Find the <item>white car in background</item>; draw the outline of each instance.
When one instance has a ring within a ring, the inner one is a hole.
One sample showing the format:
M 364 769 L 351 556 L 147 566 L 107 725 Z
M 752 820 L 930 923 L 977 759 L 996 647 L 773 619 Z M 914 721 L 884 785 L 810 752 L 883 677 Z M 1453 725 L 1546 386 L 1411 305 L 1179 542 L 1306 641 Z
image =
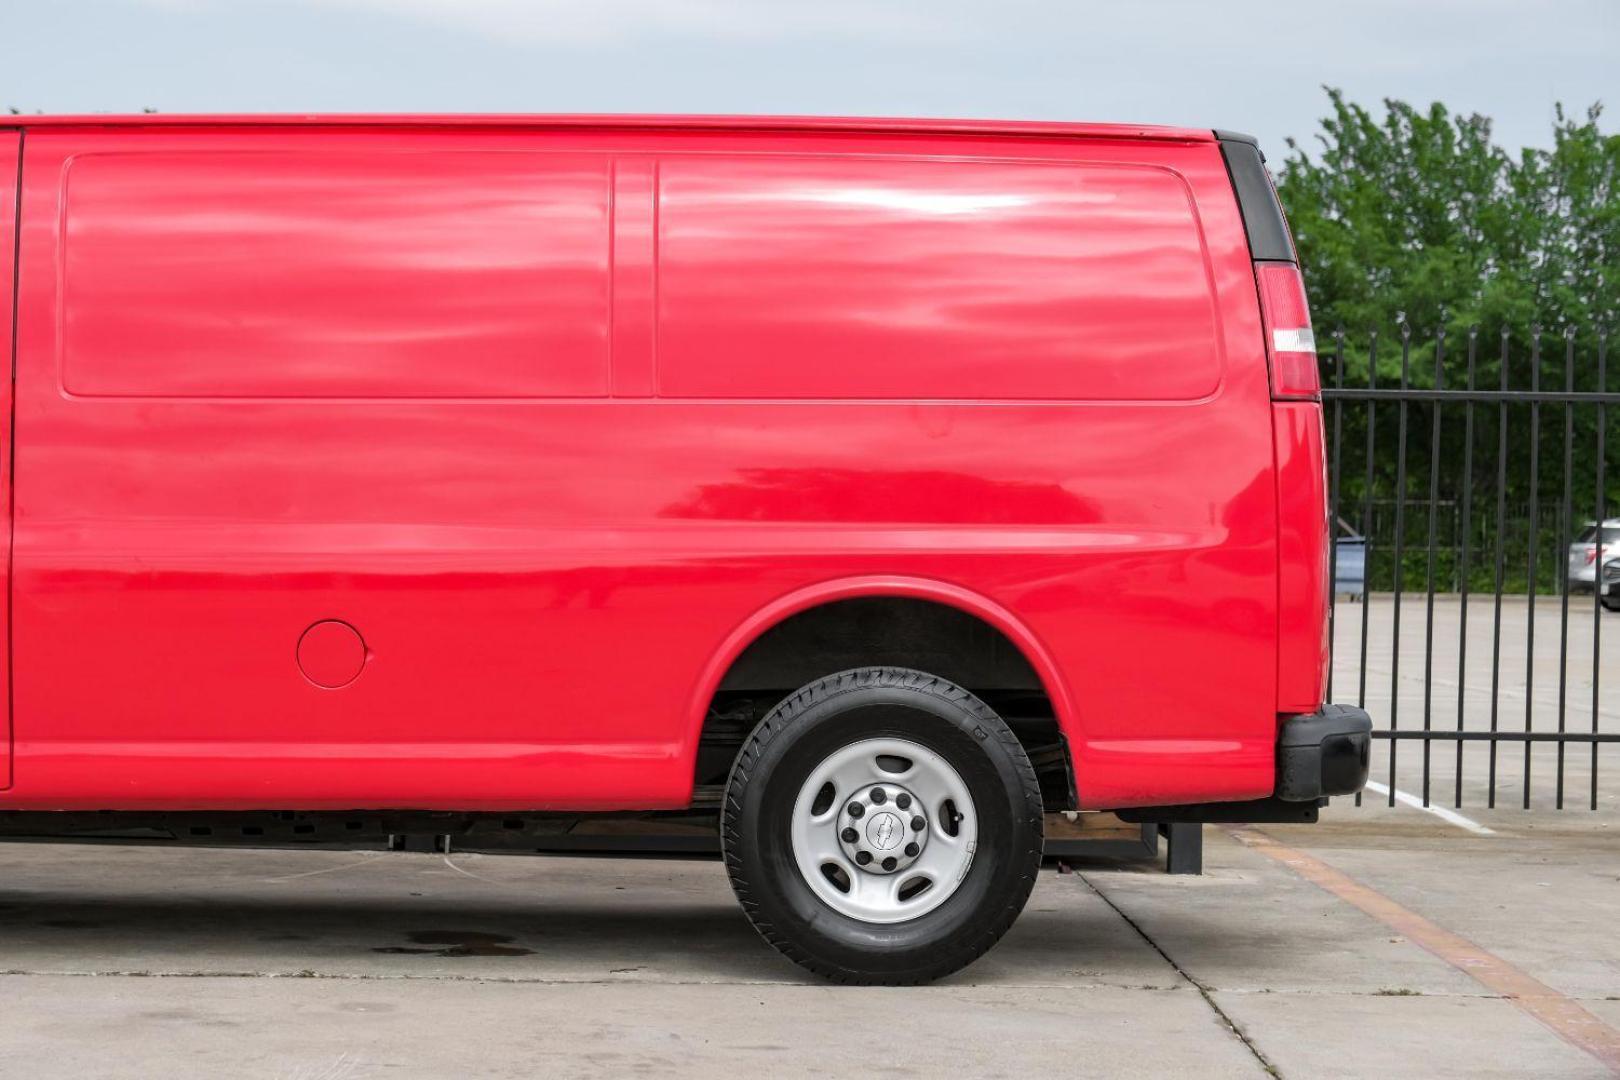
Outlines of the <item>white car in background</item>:
M 1598 583 L 1600 567 L 1611 574 L 1614 570 L 1614 560 L 1620 560 L 1620 518 L 1610 518 L 1603 521 L 1601 533 L 1596 522 L 1589 522 L 1568 549 L 1567 584 L 1570 591 L 1590 591 Z M 1605 584 L 1613 583 L 1611 577 Z

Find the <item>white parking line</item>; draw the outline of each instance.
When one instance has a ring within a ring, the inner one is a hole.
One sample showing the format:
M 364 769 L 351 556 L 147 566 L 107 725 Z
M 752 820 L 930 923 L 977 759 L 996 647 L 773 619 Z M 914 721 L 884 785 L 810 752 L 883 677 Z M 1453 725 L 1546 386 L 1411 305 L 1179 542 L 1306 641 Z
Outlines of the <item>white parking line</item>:
M 1493 830 L 1461 814 L 1449 809 L 1433 805 L 1425 806 L 1420 798 L 1397 788 L 1394 793 L 1396 801 L 1434 815 L 1451 824 L 1479 835 L 1496 835 Z M 1390 788 L 1376 781 L 1368 780 L 1365 785 L 1366 789 L 1380 795 L 1386 796 L 1390 795 Z

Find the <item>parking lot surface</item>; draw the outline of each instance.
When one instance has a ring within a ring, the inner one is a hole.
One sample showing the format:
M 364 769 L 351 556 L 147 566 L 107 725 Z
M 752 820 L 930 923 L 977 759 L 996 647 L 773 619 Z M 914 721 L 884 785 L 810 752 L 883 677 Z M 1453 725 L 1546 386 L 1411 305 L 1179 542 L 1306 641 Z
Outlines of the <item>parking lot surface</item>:
M 1620 844 L 1611 815 L 1565 816 L 1521 828 L 1523 815 L 1490 817 L 1493 835 L 1474 835 L 1414 810 L 1339 807 L 1320 826 L 1207 831 L 1205 876 L 1172 878 L 1148 866 L 1094 864 L 1044 871 L 1026 912 L 1002 944 L 977 964 L 934 987 L 831 988 L 804 976 L 761 943 L 741 916 L 717 861 L 177 849 L 18 844 L 0 846 L 0 1075 L 24 1077 L 367 1077 L 691 1075 L 1076 1076 L 1609 1076 L 1601 1039 L 1620 1025 L 1620 939 L 1611 926 L 1620 892 Z M 1483 949 L 1598 1024 L 1596 1054 L 1422 945 L 1279 861 L 1269 842 L 1308 856 Z

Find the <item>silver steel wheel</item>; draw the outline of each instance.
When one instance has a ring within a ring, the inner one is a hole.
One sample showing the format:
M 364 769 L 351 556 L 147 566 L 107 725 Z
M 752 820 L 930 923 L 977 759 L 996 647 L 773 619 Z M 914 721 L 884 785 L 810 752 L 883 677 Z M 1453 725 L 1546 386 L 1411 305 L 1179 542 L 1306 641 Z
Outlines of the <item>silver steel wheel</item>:
M 884 738 L 859 741 L 837 750 L 813 770 L 797 795 L 791 823 L 791 842 L 795 861 L 806 882 L 823 902 L 845 916 L 869 923 L 888 924 L 914 919 L 938 907 L 956 891 L 971 866 L 977 839 L 977 817 L 972 799 L 958 772 L 940 755 L 908 739 Z

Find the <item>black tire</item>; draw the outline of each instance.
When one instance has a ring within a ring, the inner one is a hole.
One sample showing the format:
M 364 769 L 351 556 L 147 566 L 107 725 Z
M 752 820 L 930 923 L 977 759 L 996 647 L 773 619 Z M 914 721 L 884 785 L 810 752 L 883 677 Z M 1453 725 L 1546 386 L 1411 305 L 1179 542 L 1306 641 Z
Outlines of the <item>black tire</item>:
M 1600 601 L 1603 607 L 1610 611 L 1620 611 L 1620 592 L 1611 592 L 1603 593 L 1600 597 Z
M 748 918 L 765 940 L 790 959 L 818 975 L 840 983 L 906 985 L 928 982 L 958 970 L 986 952 L 1013 923 L 1031 892 L 1043 851 L 1043 809 L 1038 780 L 1024 750 L 1002 719 L 972 694 L 935 676 L 902 668 L 870 667 L 830 675 L 797 691 L 768 714 L 746 741 L 731 770 L 722 817 L 722 844 L 731 884 Z M 878 925 L 851 918 L 828 907 L 806 884 L 792 852 L 789 828 L 794 803 L 803 782 L 828 755 L 851 742 L 874 737 L 899 737 L 915 741 L 945 758 L 967 784 L 978 812 L 979 836 L 972 863 L 957 890 L 938 908 L 905 922 Z

